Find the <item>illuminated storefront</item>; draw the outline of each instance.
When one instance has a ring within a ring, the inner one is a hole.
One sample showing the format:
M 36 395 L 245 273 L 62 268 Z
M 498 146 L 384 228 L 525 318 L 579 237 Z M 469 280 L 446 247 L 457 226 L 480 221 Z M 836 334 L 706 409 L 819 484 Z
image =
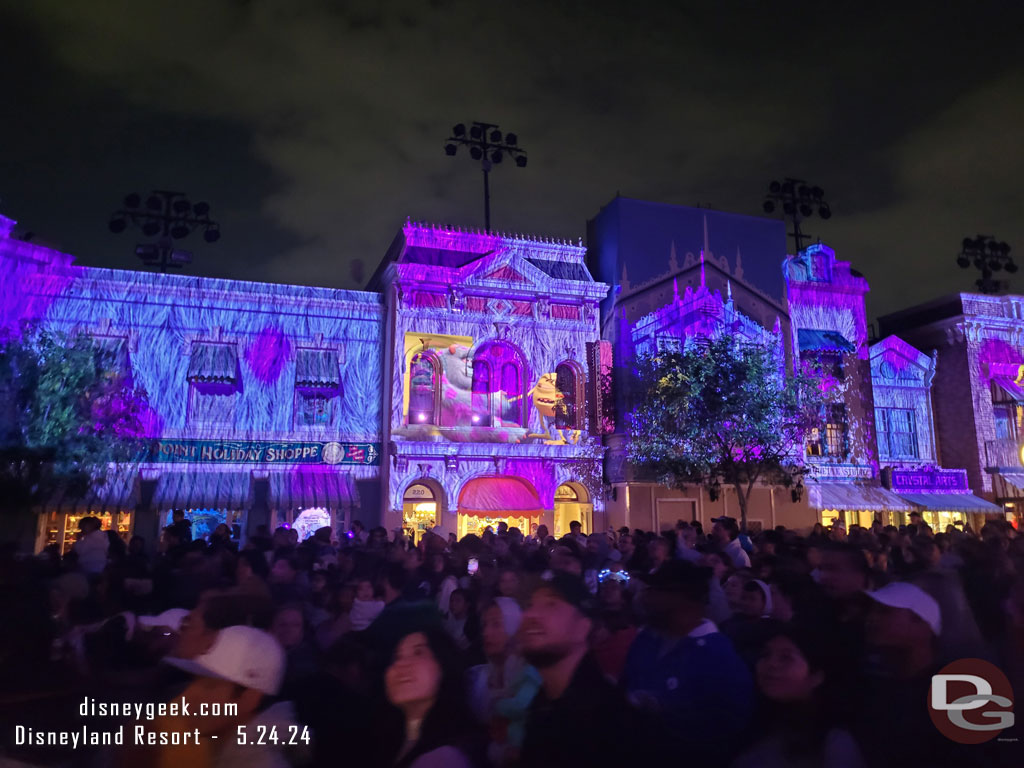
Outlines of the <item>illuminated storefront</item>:
M 433 491 L 425 485 L 417 484 L 409 487 L 406 491 L 403 498 L 403 529 L 406 534 L 413 537 L 418 542 L 426 531 L 434 528 L 437 524 L 437 503 Z
M 569 243 L 480 233 L 408 223 L 369 286 L 382 292 L 392 320 L 384 344 L 391 353 L 384 408 L 391 416 L 382 440 L 391 455 L 382 465 L 388 497 L 384 525 L 422 532 L 431 524 L 442 535 L 480 533 L 503 522 L 528 534 L 543 522 L 554 532 L 559 515 L 575 514 L 588 529 L 603 512 L 600 480 L 601 442 L 611 363 L 610 348 L 599 339 L 598 306 L 608 287 L 593 280 L 585 265 L 585 247 Z M 556 499 L 556 489 L 570 482 L 578 489 L 579 497 Z

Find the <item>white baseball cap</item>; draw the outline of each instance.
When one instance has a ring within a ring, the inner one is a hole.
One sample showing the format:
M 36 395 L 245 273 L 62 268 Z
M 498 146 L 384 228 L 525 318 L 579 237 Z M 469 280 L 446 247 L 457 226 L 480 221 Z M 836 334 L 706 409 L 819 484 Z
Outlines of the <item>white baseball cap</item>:
M 941 611 L 939 605 L 933 597 L 916 585 L 904 582 L 893 582 L 878 590 L 867 592 L 868 597 L 883 605 L 910 610 L 929 625 L 936 637 L 941 633 Z
M 197 676 L 210 677 L 226 680 L 273 695 L 279 691 L 285 672 L 285 652 L 276 639 L 269 633 L 247 626 L 237 625 L 220 629 L 210 651 L 193 659 L 169 658 L 163 659 L 166 663 Z
M 188 609 L 180 608 L 171 608 L 157 615 L 138 616 L 137 621 L 140 626 L 147 628 L 161 627 L 162 626 L 170 628 L 176 632 L 180 632 L 181 626 L 184 619 L 189 613 Z

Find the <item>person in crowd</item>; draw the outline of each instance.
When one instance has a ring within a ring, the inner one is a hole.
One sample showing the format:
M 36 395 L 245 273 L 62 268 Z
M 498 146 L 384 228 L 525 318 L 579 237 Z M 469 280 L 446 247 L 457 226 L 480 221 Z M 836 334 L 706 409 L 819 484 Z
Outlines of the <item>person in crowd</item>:
M 470 706 L 477 718 L 486 725 L 489 736 L 488 758 L 494 768 L 515 765 L 522 747 L 527 709 L 540 685 L 540 677 L 535 669 L 527 664 L 519 652 L 517 637 L 523 613 L 516 601 L 509 597 L 499 595 L 481 612 L 481 635 L 486 663 L 470 668 L 468 680 Z
M 592 639 L 593 654 L 602 672 L 610 679 L 618 681 L 621 677 L 629 650 L 638 632 L 631 605 L 631 594 L 628 590 L 630 576 L 625 570 L 607 570 L 602 572 L 598 592 L 599 607 Z
M 285 653 L 273 636 L 264 631 L 249 626 L 228 626 L 218 631 L 207 652 L 192 658 L 165 658 L 165 663 L 192 675 L 193 679 L 179 696 L 197 713 L 203 706 L 216 704 L 224 714 L 210 714 L 204 717 L 181 715 L 158 716 L 149 726 L 153 731 L 173 733 L 200 730 L 198 743 L 171 745 L 152 749 L 128 747 L 113 754 L 123 766 L 189 766 L 193 768 L 232 768 L 243 765 L 249 768 L 283 768 L 292 760 L 301 761 L 308 748 L 301 740 L 287 746 L 266 738 L 257 750 L 252 744 L 273 729 L 280 742 L 282 734 L 301 733 L 292 702 L 273 700 L 280 691 L 285 669 Z
M 279 603 L 292 602 L 301 602 L 306 596 L 299 578 L 299 567 L 297 558 L 291 549 L 281 549 L 274 557 L 268 579 L 271 593 L 275 601 Z
M 753 694 L 750 673 L 728 639 L 704 616 L 708 594 L 709 570 L 681 561 L 673 561 L 647 578 L 647 589 L 643 597 L 647 622 L 631 646 L 623 675 L 623 684 L 632 701 L 662 720 L 668 728 L 673 743 L 697 764 L 722 760 L 730 745 L 734 745 L 748 723 L 753 705 Z
M 97 576 L 106 568 L 110 546 L 110 542 L 106 532 L 102 531 L 100 517 L 87 516 L 79 519 L 80 538 L 72 545 L 72 550 L 77 557 L 80 570 L 88 576 L 93 577 Z
M 713 543 L 719 550 L 728 554 L 735 568 L 749 568 L 751 564 L 749 556 L 742 546 L 739 540 L 739 528 L 735 519 L 730 517 L 719 517 L 714 520 L 711 536 Z
M 573 766 L 592 768 L 620 768 L 627 765 L 656 765 L 662 761 L 663 738 L 650 721 L 631 707 L 621 692 L 603 676 L 589 649 L 589 638 L 593 627 L 594 599 L 580 577 L 564 572 L 553 572 L 532 591 L 524 614 L 520 633 L 524 658 L 538 670 L 542 685 L 529 707 L 520 764 L 524 768 L 565 768 Z
M 586 537 L 582 532 L 582 527 L 580 521 L 572 520 L 569 525 L 569 537 L 582 545 L 585 544 Z
M 445 630 L 459 649 L 463 651 L 468 650 L 472 642 L 470 638 L 473 634 L 472 617 L 474 613 L 471 594 L 467 589 L 457 589 L 452 593 L 449 603 L 449 611 L 444 620 Z
M 186 519 L 185 511 L 181 509 L 174 509 L 172 512 L 172 522 L 170 527 L 181 545 L 186 545 L 192 541 L 192 523 Z
M 351 622 L 353 631 L 361 631 L 369 627 L 385 608 L 385 600 L 377 599 L 373 583 L 370 579 L 360 579 L 357 583 L 351 610 Z
M 239 591 L 270 597 L 270 590 L 268 586 L 268 580 L 270 569 L 264 556 L 256 549 L 246 549 L 238 553 L 235 576 L 235 583 Z
M 866 768 L 859 746 L 844 723 L 841 707 L 832 688 L 833 681 L 830 671 L 836 660 L 830 658 L 828 638 L 808 626 L 775 622 L 766 633 L 756 666 L 755 676 L 760 702 L 753 723 L 749 746 L 732 762 L 732 768 Z
M 472 728 L 473 719 L 467 704 L 463 673 L 457 650 L 446 634 L 433 629 L 410 631 L 400 638 L 384 676 L 387 701 L 396 710 L 388 725 L 390 732 L 381 741 L 386 753 L 383 764 L 408 768 L 471 768 L 482 765 L 479 735 Z
M 649 562 L 649 573 L 655 573 L 668 562 L 669 562 L 672 556 L 672 547 L 668 541 L 664 538 L 659 536 L 651 540 L 647 547 Z
M 854 732 L 862 748 L 868 765 L 883 768 L 912 765 L 943 766 L 981 765 L 986 763 L 983 750 L 977 748 L 972 755 L 957 748 L 956 744 L 941 734 L 931 721 L 927 706 L 932 677 L 940 668 L 936 645 L 943 621 L 939 604 L 920 587 L 905 582 L 893 582 L 882 588 L 866 595 L 870 603 L 866 623 L 866 638 L 869 654 L 865 673 L 857 686 L 849 689 L 860 693 Z M 898 723 L 899 738 L 893 738 L 892 723 Z
M 271 627 L 271 632 L 286 653 L 286 666 L 282 690 L 282 695 L 290 700 L 296 700 L 304 697 L 304 687 L 317 672 L 317 660 L 314 647 L 308 640 L 303 609 L 300 604 L 287 604 L 277 608 Z

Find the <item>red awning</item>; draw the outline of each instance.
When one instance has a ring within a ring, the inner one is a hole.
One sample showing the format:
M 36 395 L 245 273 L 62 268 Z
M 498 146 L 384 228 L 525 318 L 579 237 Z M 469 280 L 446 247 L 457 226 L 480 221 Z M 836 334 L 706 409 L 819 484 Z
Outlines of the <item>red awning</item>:
M 517 477 L 494 476 L 472 479 L 464 487 L 459 497 L 458 513 L 486 517 L 535 517 L 542 515 L 543 509 L 537 493 L 529 483 Z

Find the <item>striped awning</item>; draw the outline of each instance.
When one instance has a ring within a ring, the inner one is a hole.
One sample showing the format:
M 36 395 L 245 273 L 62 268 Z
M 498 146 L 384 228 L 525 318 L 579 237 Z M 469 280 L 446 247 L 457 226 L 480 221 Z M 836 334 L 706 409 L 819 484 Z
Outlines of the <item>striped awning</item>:
M 819 510 L 835 509 L 840 510 L 895 511 L 907 512 L 914 510 L 915 506 L 882 487 L 864 485 L 856 483 L 826 483 L 811 482 L 807 486 L 811 508 Z
M 982 513 L 1001 513 L 1003 509 L 970 493 L 951 494 L 937 493 L 900 493 L 900 497 L 924 510 Z
M 236 345 L 232 344 L 205 342 L 194 342 L 192 348 L 187 375 L 187 380 L 208 383 L 222 383 L 233 384 L 238 382 L 238 358 Z
M 336 390 L 340 385 L 340 371 L 337 351 L 322 349 L 297 349 L 295 385 L 299 387 L 327 389 Z
M 800 351 L 813 350 L 844 353 L 848 353 L 856 351 L 855 345 L 837 331 L 808 329 L 798 329 L 798 346 Z
M 505 476 L 475 478 L 466 483 L 459 496 L 458 513 L 483 517 L 515 516 L 520 517 L 539 517 L 544 511 L 536 491 L 529 483 L 517 477 Z
M 158 510 L 181 509 L 200 509 L 241 510 L 250 506 L 251 490 L 251 474 L 248 470 L 235 472 L 219 471 L 217 472 L 165 472 L 159 478 L 151 506 Z
M 91 512 L 101 514 L 108 512 L 126 511 L 133 512 L 138 504 L 138 471 L 132 467 L 110 471 L 103 482 L 93 483 L 87 492 L 79 497 L 68 494 L 65 488 L 57 491 L 45 508 L 61 513 L 80 514 Z
M 282 510 L 294 509 L 323 508 L 334 510 L 351 508 L 353 495 L 349 482 L 349 475 L 336 471 L 292 471 L 288 472 L 274 472 L 270 474 L 269 483 L 268 505 L 271 509 Z

